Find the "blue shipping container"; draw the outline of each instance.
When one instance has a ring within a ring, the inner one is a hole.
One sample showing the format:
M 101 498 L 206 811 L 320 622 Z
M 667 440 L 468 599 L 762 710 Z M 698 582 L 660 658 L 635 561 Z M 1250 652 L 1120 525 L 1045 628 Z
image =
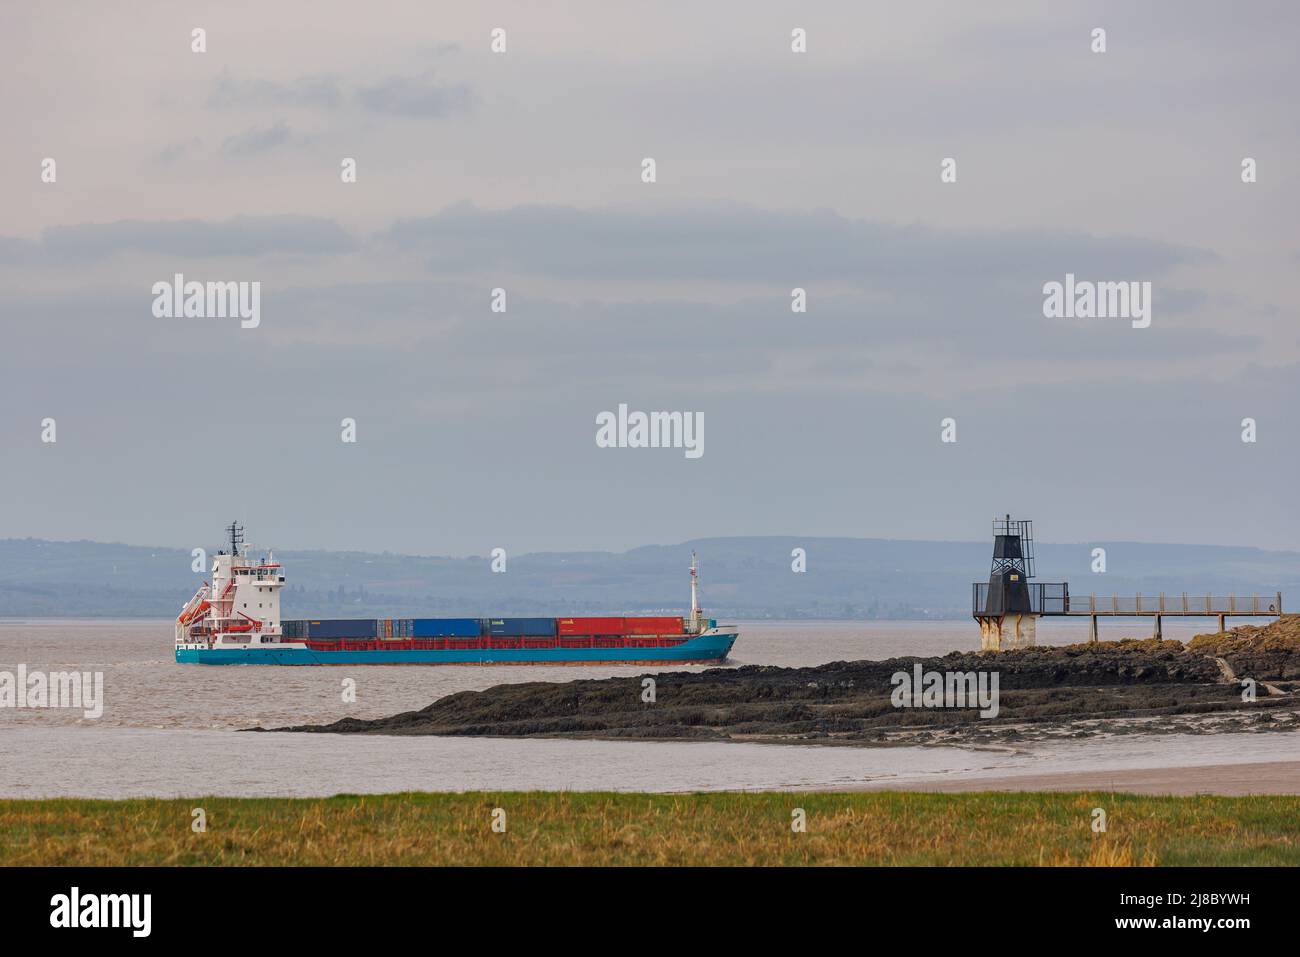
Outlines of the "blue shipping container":
M 432 619 L 414 619 L 412 623 L 413 636 L 418 638 L 425 637 L 479 637 L 482 632 L 480 620 L 476 618 L 436 618 Z
M 487 619 L 488 634 L 495 636 L 532 636 L 539 637 L 556 635 L 556 623 L 554 618 L 504 618 L 502 619 Z
M 336 619 L 334 620 L 310 620 L 308 624 L 308 636 L 313 639 L 368 639 L 377 637 L 376 619 Z

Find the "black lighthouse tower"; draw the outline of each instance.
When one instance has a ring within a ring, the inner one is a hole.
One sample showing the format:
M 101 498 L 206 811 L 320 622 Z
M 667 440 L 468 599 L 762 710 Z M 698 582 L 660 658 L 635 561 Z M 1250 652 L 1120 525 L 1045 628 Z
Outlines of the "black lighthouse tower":
M 1008 514 L 1004 519 L 994 520 L 994 544 L 991 570 L 983 610 L 985 615 L 1033 614 L 1029 583 L 1034 574 L 1032 524 L 1029 520 L 1013 521 Z
M 993 521 L 993 555 L 988 583 L 974 583 L 972 611 L 981 628 L 981 651 L 996 651 L 1035 645 L 1037 617 L 1045 613 L 1064 613 L 1068 606 L 1068 587 L 1063 583 L 1044 584 L 1032 582 L 1035 572 L 1032 524 L 1030 520 L 1013 520 L 1009 514 Z

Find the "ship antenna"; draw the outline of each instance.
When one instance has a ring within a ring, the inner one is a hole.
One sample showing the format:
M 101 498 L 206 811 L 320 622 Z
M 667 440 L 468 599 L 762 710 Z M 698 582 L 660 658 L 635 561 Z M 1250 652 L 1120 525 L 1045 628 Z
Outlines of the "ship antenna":
M 691 621 L 693 630 L 699 632 L 700 616 L 700 610 L 698 600 L 698 563 L 695 550 L 692 550 L 692 559 L 690 569 L 691 591 Z
M 240 548 L 244 539 L 244 529 L 237 521 L 232 523 L 227 528 L 230 538 L 232 556 L 238 557 L 240 554 Z

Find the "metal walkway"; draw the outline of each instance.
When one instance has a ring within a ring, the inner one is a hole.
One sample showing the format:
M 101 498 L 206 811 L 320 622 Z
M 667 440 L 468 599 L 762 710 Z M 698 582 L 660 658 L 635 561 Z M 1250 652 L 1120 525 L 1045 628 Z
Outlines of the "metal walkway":
M 1162 618 L 1168 616 L 1201 616 L 1218 618 L 1218 631 L 1225 631 L 1227 617 L 1253 617 L 1278 616 L 1282 614 L 1281 592 L 1270 595 L 1257 595 L 1196 596 L 1185 593 L 1177 596 L 1160 595 L 1153 597 L 1088 596 L 1084 597 L 1070 596 L 1063 614 L 1070 616 L 1086 616 L 1090 618 L 1089 638 L 1093 641 L 1098 639 L 1098 617 L 1153 617 L 1153 637 L 1162 638 Z
M 1097 640 L 1097 621 L 1099 617 L 1153 617 L 1153 637 L 1162 637 L 1161 620 L 1167 616 L 1187 616 L 1218 617 L 1219 631 L 1226 631 L 1226 618 L 1231 617 L 1274 617 L 1283 614 L 1281 593 L 1242 595 L 1195 595 L 1184 593 L 1177 595 L 1137 596 L 1099 595 L 1078 596 L 1070 595 L 1068 583 L 1032 583 L 1028 584 L 1032 614 L 1046 616 L 1090 617 L 1090 640 Z M 977 618 L 987 614 L 988 584 L 974 583 L 972 613 Z

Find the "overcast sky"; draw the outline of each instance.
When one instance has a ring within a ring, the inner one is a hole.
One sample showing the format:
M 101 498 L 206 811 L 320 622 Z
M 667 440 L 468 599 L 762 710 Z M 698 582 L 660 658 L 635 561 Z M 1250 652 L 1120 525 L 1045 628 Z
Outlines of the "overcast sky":
M 7 3 L 0 11 L 0 489 L 0 537 L 90 538 L 144 544 L 211 545 L 237 516 L 255 544 L 449 554 L 626 548 L 702 536 L 776 534 L 979 540 L 1002 511 L 1033 518 L 1041 540 L 1205 542 L 1294 549 L 1300 541 L 1300 243 L 1298 6 L 1290 2 L 996 3 L 619 3 L 222 3 Z M 1152 323 L 1043 317 L 1043 284 L 1065 278 L 1152 283 Z M 261 282 L 261 321 L 155 318 L 151 286 L 178 273 L 191 280 Z M 618 407 L 702 413 L 705 451 L 598 448 L 596 415 Z M 792 288 L 807 289 L 807 313 L 791 313 Z M 939 182 L 943 158 L 957 160 L 957 182 Z M 807 30 L 807 53 L 791 52 L 793 28 Z M 343 158 L 356 158 L 357 182 L 340 181 Z M 357 420 L 357 442 L 340 441 L 343 418 Z M 507 312 L 490 311 L 493 288 L 506 289 Z M 1244 157 L 1256 159 L 1258 182 L 1242 183 Z M 956 419 L 956 443 L 939 441 L 945 417 Z M 506 53 L 490 51 L 492 29 L 506 30 Z M 642 158 L 655 158 L 657 182 L 642 182 Z M 191 52 L 193 28 L 206 30 L 206 53 Z M 1257 420 L 1257 442 L 1241 441 L 1245 417 Z M 43 419 L 57 421 L 57 442 L 42 442 Z M 1091 52 L 1096 27 L 1106 29 L 1106 53 Z M 42 182 L 43 159 L 56 160 L 57 181 Z

